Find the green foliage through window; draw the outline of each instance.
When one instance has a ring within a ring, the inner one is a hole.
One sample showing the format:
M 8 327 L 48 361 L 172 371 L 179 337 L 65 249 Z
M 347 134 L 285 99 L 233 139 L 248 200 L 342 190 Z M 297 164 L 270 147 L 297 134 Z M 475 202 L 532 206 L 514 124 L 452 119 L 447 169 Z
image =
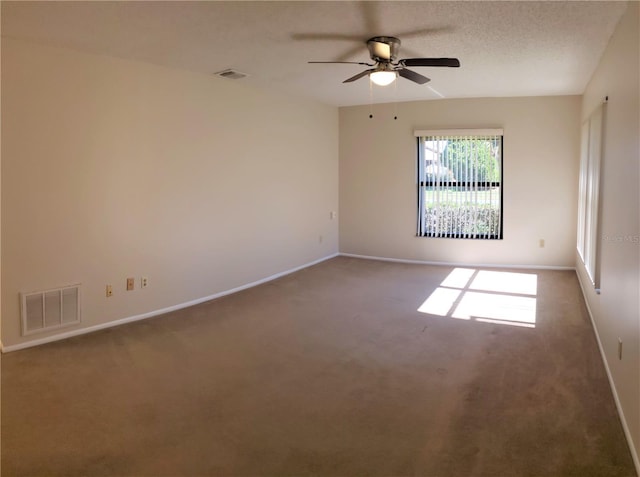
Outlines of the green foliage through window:
M 418 166 L 419 200 L 418 235 L 432 237 L 502 239 L 502 135 L 460 137 L 456 136 L 427 136 L 419 138 L 419 162 Z

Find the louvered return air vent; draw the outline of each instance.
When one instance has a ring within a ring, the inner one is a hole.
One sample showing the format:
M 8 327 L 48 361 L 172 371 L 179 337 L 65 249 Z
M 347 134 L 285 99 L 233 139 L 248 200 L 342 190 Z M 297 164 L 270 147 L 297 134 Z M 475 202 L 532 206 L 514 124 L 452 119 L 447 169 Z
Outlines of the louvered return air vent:
M 232 69 L 228 69 L 215 73 L 215 75 L 216 75 L 223 78 L 231 79 L 235 80 L 244 78 L 248 76 L 247 74 Z
M 80 322 L 80 283 L 59 288 L 35 292 L 21 293 L 21 306 L 22 332 L 23 336 L 76 324 Z

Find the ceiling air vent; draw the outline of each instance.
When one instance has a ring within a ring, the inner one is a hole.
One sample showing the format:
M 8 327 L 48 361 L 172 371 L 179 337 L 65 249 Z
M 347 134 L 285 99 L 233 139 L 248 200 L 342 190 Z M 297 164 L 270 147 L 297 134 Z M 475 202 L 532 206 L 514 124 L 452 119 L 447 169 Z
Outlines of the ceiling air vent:
M 228 69 L 215 73 L 215 75 L 216 75 L 223 78 L 231 79 L 235 80 L 244 78 L 248 76 L 247 74 L 232 69 Z
M 53 289 L 21 294 L 22 336 L 34 333 L 51 330 L 79 323 L 80 319 L 80 283 L 69 286 Z

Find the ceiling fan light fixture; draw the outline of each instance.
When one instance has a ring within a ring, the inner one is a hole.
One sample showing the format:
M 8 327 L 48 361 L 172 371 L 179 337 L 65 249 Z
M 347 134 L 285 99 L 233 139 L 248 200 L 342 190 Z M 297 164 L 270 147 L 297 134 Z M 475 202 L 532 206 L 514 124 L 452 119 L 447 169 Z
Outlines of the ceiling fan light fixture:
M 382 86 L 387 86 L 395 81 L 397 74 L 395 71 L 390 71 L 386 70 L 384 71 L 375 71 L 370 74 L 370 80 L 377 85 Z

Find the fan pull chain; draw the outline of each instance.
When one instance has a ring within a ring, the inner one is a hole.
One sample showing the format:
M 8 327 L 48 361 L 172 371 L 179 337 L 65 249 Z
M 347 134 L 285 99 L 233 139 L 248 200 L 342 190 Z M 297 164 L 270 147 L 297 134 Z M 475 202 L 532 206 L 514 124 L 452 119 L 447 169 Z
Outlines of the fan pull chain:
M 372 110 L 373 98 L 373 83 L 369 76 L 369 100 L 370 112 L 369 117 L 370 119 L 373 118 Z
M 394 82 L 394 120 L 397 120 L 397 87 L 398 79 L 396 76 L 396 80 Z

